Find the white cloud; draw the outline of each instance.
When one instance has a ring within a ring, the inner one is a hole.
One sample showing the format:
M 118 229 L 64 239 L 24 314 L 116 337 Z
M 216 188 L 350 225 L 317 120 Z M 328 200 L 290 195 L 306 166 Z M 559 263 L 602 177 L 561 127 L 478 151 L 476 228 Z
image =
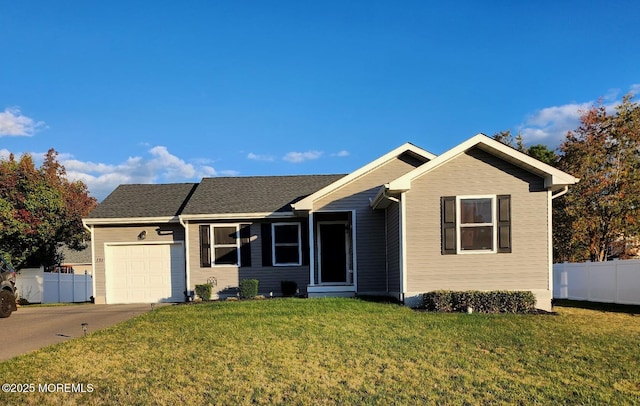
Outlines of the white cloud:
M 170 181 L 187 178 L 193 178 L 196 174 L 196 170 L 193 165 L 187 163 L 176 156 L 169 153 L 166 147 L 162 146 L 157 146 L 150 149 L 149 151 L 155 158 L 149 161 L 149 168 L 164 175 L 164 177 Z M 207 167 L 207 172 L 210 173 L 210 167 Z
M 283 160 L 293 163 L 300 163 L 305 161 L 318 159 L 323 155 L 323 151 L 315 151 L 299 152 L 290 152 L 286 154 L 283 158 Z
M 19 108 L 15 107 L 5 108 L 4 112 L 0 112 L 0 137 L 5 136 L 32 136 L 36 131 L 45 126 L 45 123 L 41 121 L 38 122 L 22 114 Z
M 338 157 L 346 157 L 350 155 L 350 153 L 346 150 L 342 150 L 336 153 L 331 154 L 331 156 Z
M 258 161 L 261 161 L 272 162 L 276 159 L 272 156 L 270 155 L 264 155 L 256 154 L 250 151 L 247 155 L 247 159 Z
M 542 143 L 554 148 L 558 146 L 565 138 L 568 131 L 574 130 L 580 125 L 580 114 L 598 103 L 595 100 L 581 103 L 571 103 L 559 106 L 555 106 L 544 108 L 530 115 L 524 123 L 517 127 L 518 132 L 522 134 L 526 143 L 531 144 Z M 603 105 L 609 112 L 613 112 L 616 106 L 620 101 L 620 91 L 613 89 L 603 98 Z M 640 94 L 640 84 L 635 84 L 630 87 L 629 93 Z
M 69 180 L 81 180 L 86 184 L 91 194 L 99 200 L 102 200 L 120 184 L 140 184 L 186 182 L 199 182 L 203 177 L 226 176 L 237 176 L 240 172 L 233 170 L 226 170 L 218 171 L 213 166 L 207 165 L 212 160 L 194 159 L 194 164 L 189 163 L 170 153 L 165 146 L 154 146 L 147 151 L 149 155 L 145 157 L 138 156 L 130 157 L 120 164 L 108 164 L 77 160 L 71 154 L 59 153 L 58 160 L 65 168 Z M 45 153 L 30 153 L 36 165 L 42 165 Z M 0 149 L 0 159 L 7 159 L 11 152 L 5 149 Z
M 593 102 L 587 102 L 578 104 L 574 103 L 558 106 L 548 107 L 540 110 L 529 116 L 525 123 L 520 126 L 518 130 L 523 136 L 527 143 L 538 143 L 549 144 L 555 147 L 559 145 L 566 135 L 567 131 L 574 129 L 578 126 L 581 112 L 590 108 Z
M 232 170 L 218 171 L 213 166 L 187 163 L 182 159 L 170 153 L 165 146 L 156 146 L 148 150 L 149 156 L 145 157 L 131 157 L 119 164 L 112 164 L 98 163 L 73 159 L 61 160 L 67 172 L 69 178 L 75 180 L 81 180 L 87 185 L 90 192 L 99 200 L 103 199 L 120 184 L 143 183 L 197 182 L 202 178 L 223 175 L 237 175 L 238 173 Z

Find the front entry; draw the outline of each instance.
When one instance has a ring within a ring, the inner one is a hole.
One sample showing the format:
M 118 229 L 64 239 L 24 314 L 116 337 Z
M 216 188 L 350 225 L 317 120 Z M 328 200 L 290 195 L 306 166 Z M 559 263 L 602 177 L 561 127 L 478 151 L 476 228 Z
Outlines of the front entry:
M 318 222 L 319 262 L 319 280 L 321 284 L 342 284 L 351 283 L 348 273 L 348 251 L 349 244 L 348 223 L 344 222 Z

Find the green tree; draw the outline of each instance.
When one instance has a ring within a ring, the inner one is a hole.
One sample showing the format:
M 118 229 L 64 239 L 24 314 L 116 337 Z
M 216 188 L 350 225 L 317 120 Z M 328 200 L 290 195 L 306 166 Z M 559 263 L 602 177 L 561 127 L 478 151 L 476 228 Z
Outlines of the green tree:
M 554 242 L 557 260 L 578 261 L 582 260 L 603 261 L 613 255 L 624 257 L 637 245 L 638 217 L 640 206 L 640 108 L 631 95 L 626 95 L 613 114 L 609 114 L 601 102 L 582 113 L 580 126 L 574 131 L 570 131 L 560 148 L 561 154 L 558 164 L 558 168 L 582 179 L 577 185 L 573 185 L 562 199 L 556 201 L 554 209 Z
M 510 129 L 499 132 L 494 134 L 493 139 L 498 141 L 515 149 L 521 152 L 527 152 L 527 148 L 525 147 L 524 142 L 523 136 L 519 133 L 515 136 L 512 134 Z
M 508 130 L 495 133 L 492 138 L 519 151 L 529 155 L 549 165 L 555 166 L 557 159 L 556 153 L 545 145 L 541 144 L 536 144 L 529 147 L 525 147 L 523 136 L 519 133 L 514 136 L 511 132 L 511 130 Z
M 7 160 L 0 160 L 0 253 L 17 268 L 28 264 L 41 265 L 52 265 L 58 262 L 58 249 L 63 243 L 77 249 L 81 247 L 87 235 L 80 220 L 96 206 L 96 198 L 90 197 L 86 186 L 81 182 L 72 182 L 67 179 L 65 169 L 57 160 L 57 152 L 51 148 L 46 155 L 43 164 L 37 169 L 32 158 L 29 154 L 22 155 L 18 161 L 12 153 Z
M 546 145 L 542 144 L 531 145 L 527 150 L 526 153 L 531 156 L 549 165 L 553 166 L 557 165 L 558 157 L 554 150 L 549 149 Z

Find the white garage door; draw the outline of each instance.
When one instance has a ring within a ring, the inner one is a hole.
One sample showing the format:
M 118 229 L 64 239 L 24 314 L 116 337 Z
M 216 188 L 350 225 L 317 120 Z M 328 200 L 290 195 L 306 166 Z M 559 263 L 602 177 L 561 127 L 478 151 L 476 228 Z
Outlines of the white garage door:
M 106 275 L 106 302 L 110 304 L 119 303 L 145 303 L 168 302 L 184 302 L 185 280 L 184 252 L 182 244 L 135 244 L 133 245 L 115 245 L 107 246 L 105 255 Z

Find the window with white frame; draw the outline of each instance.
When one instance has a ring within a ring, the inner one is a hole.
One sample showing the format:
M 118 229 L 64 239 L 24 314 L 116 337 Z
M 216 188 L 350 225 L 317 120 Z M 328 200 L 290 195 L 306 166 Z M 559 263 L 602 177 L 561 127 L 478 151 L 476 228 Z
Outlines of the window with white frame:
M 301 227 L 300 223 L 272 223 L 272 263 L 276 266 L 296 266 L 301 265 L 302 260 L 301 243 Z
M 481 197 L 458 197 L 458 207 L 459 219 L 458 223 L 459 233 L 459 239 L 458 246 L 460 251 L 480 251 L 495 252 L 496 227 L 495 226 L 495 200 L 494 196 L 485 196 Z
M 211 225 L 213 238 L 212 244 L 213 254 L 213 265 L 232 265 L 236 266 L 239 265 L 240 259 L 240 250 L 239 225 Z
M 441 196 L 441 227 L 442 255 L 472 253 L 512 253 L 511 224 L 511 195 L 483 195 L 481 196 Z

